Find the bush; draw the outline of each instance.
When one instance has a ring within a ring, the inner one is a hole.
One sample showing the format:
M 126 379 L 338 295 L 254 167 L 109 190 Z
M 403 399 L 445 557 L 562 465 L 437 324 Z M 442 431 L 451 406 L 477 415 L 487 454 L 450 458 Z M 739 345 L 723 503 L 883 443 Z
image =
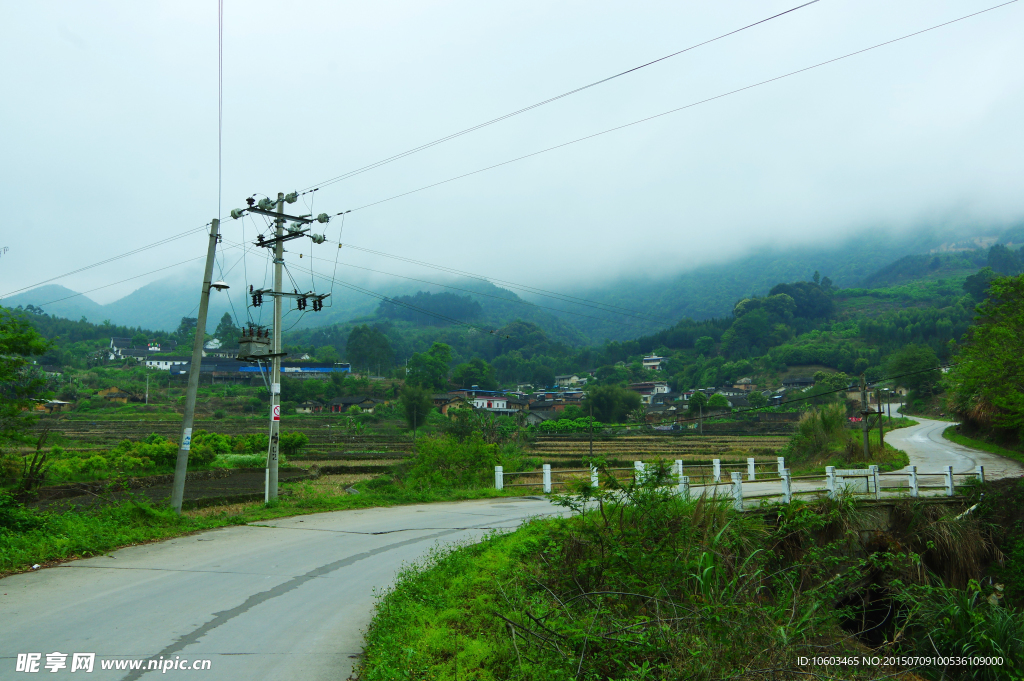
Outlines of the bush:
M 501 465 L 508 471 L 523 470 L 526 466 L 534 467 L 537 461 L 524 456 L 522 450 L 511 444 L 503 445 L 487 444 L 479 434 L 475 434 L 462 443 L 454 437 L 432 437 L 421 440 L 417 446 L 417 452 L 405 477 L 405 484 L 414 490 L 472 488 L 493 487 L 494 466 Z
M 222 419 L 226 417 L 226 411 L 223 409 L 218 409 L 214 411 L 213 416 L 216 419 Z

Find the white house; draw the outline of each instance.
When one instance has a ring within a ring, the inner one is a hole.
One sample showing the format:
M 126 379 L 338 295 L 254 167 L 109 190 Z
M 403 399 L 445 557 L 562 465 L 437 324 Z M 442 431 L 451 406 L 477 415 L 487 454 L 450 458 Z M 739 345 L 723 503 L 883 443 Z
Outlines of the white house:
M 644 357 L 642 361 L 643 368 L 647 370 L 652 370 L 659 371 L 663 370 L 666 358 L 658 356 L 652 354 L 651 356 Z
M 162 357 L 154 357 L 145 359 L 143 364 L 148 368 L 170 371 L 171 366 L 191 363 L 191 357 L 180 357 L 164 356 Z

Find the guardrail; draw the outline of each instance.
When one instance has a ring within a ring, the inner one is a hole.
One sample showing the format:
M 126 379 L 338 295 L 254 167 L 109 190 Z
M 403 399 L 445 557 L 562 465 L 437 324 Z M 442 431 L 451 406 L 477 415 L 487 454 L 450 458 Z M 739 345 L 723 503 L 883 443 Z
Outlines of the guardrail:
M 792 476 L 790 469 L 785 468 L 785 457 L 777 457 L 775 476 L 765 475 L 769 463 L 748 458 L 746 464 L 723 463 L 718 459 L 712 460 L 710 482 L 707 475 L 691 476 L 685 474 L 688 469 L 696 468 L 701 471 L 707 468 L 706 464 L 691 464 L 686 468 L 683 460 L 676 460 L 671 468 L 675 480 L 674 485 L 681 496 L 689 497 L 691 487 L 707 489 L 729 485 L 736 509 L 742 509 L 743 499 L 781 497 L 785 503 L 791 503 L 794 494 L 817 494 L 824 491 L 833 499 L 843 492 L 869 496 L 879 499 L 883 490 L 906 490 L 910 497 L 919 497 L 922 489 L 943 489 L 946 496 L 954 496 L 954 477 L 971 478 L 984 482 L 984 467 L 979 465 L 971 473 L 953 473 L 952 466 L 946 466 L 942 473 L 920 473 L 915 466 L 909 466 L 907 473 L 881 473 L 875 464 L 865 469 L 838 469 L 832 466 L 826 467 L 824 479 L 819 475 Z M 541 471 L 527 471 L 505 472 L 502 466 L 495 466 L 495 488 L 518 487 L 538 487 L 537 482 L 505 483 L 505 476 L 534 476 L 540 473 L 542 477 L 540 485 L 545 493 L 551 493 L 554 485 L 565 485 L 568 480 L 553 481 L 553 474 L 571 475 L 578 479 L 589 475 L 591 487 L 599 487 L 599 473 L 597 468 L 584 469 L 552 470 L 551 464 L 544 464 Z M 746 467 L 746 482 L 761 483 L 779 482 L 779 490 L 748 494 L 743 490 L 744 472 L 730 470 L 728 483 L 722 480 L 722 468 Z M 652 472 L 651 465 L 635 460 L 633 468 L 618 468 L 604 469 L 606 473 L 631 472 L 633 480 L 641 481 Z M 811 480 L 823 482 L 822 487 L 793 491 L 793 480 L 804 481 Z M 942 477 L 942 485 L 921 485 L 921 477 Z M 886 480 L 898 479 L 895 484 L 883 485 Z M 762 477 L 757 477 L 760 466 Z

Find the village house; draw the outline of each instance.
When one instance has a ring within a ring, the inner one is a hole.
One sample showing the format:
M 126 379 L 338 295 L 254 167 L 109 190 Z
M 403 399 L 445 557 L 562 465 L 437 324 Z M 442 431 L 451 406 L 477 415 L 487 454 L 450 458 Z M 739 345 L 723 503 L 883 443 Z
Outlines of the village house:
M 560 375 L 555 377 L 555 383 L 558 388 L 569 388 L 586 384 L 588 378 L 575 375 Z
M 175 365 L 188 364 L 191 362 L 191 358 L 182 356 L 159 356 L 155 357 L 149 357 L 142 361 L 144 366 L 148 368 L 170 371 L 171 366 Z
M 814 379 L 806 377 L 792 377 L 783 380 L 783 387 L 793 389 L 803 389 L 811 387 L 814 385 Z
M 324 409 L 324 406 L 322 402 L 315 400 L 311 400 L 300 403 L 295 409 L 296 413 L 307 414 L 321 413 Z
M 97 392 L 97 396 L 114 403 L 126 404 L 133 396 L 133 395 L 116 387 L 110 387 Z
M 642 404 L 651 404 L 653 395 L 661 393 L 668 393 L 670 390 L 667 382 L 645 382 L 630 384 L 628 389 L 640 394 Z
M 372 399 L 362 395 L 358 396 L 350 396 L 338 397 L 331 400 L 329 404 L 329 413 L 342 413 L 346 412 L 353 406 L 357 406 L 363 411 L 372 413 L 377 402 Z
M 649 370 L 660 371 L 664 369 L 667 359 L 663 357 L 657 356 L 652 354 L 652 355 L 643 358 L 642 363 L 644 369 Z

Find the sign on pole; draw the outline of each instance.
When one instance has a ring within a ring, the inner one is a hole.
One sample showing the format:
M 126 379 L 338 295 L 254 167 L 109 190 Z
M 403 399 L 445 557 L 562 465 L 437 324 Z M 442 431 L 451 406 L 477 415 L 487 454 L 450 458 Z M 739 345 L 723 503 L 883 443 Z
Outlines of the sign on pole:
M 272 421 L 280 421 L 281 408 L 280 405 L 273 405 L 273 416 Z

